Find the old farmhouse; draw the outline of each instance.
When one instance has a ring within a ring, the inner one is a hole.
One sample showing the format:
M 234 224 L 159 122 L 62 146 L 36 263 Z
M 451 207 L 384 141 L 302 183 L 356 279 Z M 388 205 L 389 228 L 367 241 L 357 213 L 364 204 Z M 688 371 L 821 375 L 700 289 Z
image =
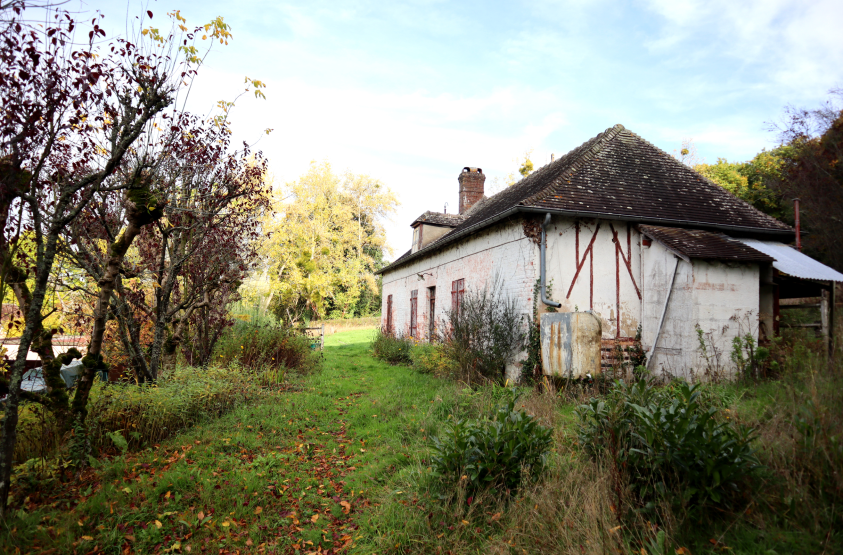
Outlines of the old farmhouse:
M 383 279 L 383 325 L 394 332 L 408 334 L 420 340 L 431 338 L 446 311 L 458 304 L 466 290 L 485 287 L 495 275 L 502 280 L 505 293 L 519 300 L 525 315 L 532 315 L 535 287 L 540 277 L 541 225 L 546 221 L 546 277 L 550 290 L 547 296 L 560 304 L 559 312 L 590 312 L 598 318 L 604 362 L 617 344 L 630 345 L 640 324 L 651 371 L 687 377 L 702 377 L 713 364 L 729 372 L 732 337 L 749 333 L 763 341 L 777 332 L 779 311 L 788 298 L 819 298 L 823 304 L 823 327 L 831 327 L 833 281 L 843 281 L 843 276 L 786 245 L 795 240 L 795 230 L 740 200 L 618 124 L 494 196 L 485 197 L 483 169 L 466 166 L 459 175 L 459 214 L 426 212 L 413 221 L 413 247 L 381 271 Z M 703 330 L 710 349 L 706 361 L 700 349 L 697 327 Z M 507 369 L 508 377 L 518 379 L 522 370 L 515 360 Z

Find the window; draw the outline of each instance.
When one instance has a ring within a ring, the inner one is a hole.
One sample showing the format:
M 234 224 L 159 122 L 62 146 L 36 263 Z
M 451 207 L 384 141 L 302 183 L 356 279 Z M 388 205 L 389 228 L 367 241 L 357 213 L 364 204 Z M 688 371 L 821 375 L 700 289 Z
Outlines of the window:
M 435 286 L 428 288 L 429 311 L 428 314 L 428 341 L 435 341 L 435 298 L 436 290 Z
M 464 279 L 460 279 L 452 282 L 452 290 L 451 294 L 452 298 L 452 311 L 458 315 L 460 311 L 463 300 L 465 289 Z
M 388 295 L 387 299 L 386 318 L 386 332 L 391 335 L 393 331 L 393 295 Z
M 412 338 L 417 338 L 417 304 L 418 290 L 411 291 L 410 306 L 410 334 Z

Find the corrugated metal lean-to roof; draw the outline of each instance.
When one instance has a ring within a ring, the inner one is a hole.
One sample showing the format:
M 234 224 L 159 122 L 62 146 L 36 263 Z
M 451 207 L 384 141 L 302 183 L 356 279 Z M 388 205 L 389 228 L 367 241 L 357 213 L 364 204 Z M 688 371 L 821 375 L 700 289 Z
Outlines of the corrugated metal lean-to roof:
M 780 242 L 751 239 L 738 239 L 743 243 L 774 258 L 773 267 L 783 273 L 798 278 L 825 281 L 843 282 L 843 274 L 815 260 L 793 248 Z

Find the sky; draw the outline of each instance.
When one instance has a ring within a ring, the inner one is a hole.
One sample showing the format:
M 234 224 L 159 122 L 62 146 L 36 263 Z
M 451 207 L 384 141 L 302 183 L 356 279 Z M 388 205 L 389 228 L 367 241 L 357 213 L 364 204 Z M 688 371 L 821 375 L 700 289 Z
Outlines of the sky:
M 458 175 L 464 166 L 481 167 L 487 176 L 486 192 L 498 191 L 529 150 L 537 168 L 617 123 L 670 153 L 680 148 L 683 140 L 692 139 L 702 160 L 743 161 L 779 143 L 768 124 L 781 120 L 785 105 L 813 108 L 828 100 L 830 88 L 843 87 L 843 2 L 837 0 L 571 1 L 541 0 L 526 2 L 316 0 L 296 1 L 118 1 L 85 0 L 78 10 L 103 13 L 109 34 L 122 33 L 135 16 L 148 9 L 154 13 L 153 24 L 169 29 L 166 13 L 178 9 L 192 27 L 223 15 L 235 38 L 226 46 L 214 48 L 201 68 L 190 98 L 190 109 L 207 114 L 217 100 L 231 100 L 243 91 L 245 76 L 266 82 L 265 100 L 243 95 L 232 113 L 235 140 L 252 143 L 267 156 L 277 182 L 295 181 L 313 161 L 329 161 L 337 172 L 349 171 L 379 179 L 397 194 L 401 205 L 386 226 L 393 259 L 409 249 L 412 237 L 411 222 L 426 210 L 458 211 Z

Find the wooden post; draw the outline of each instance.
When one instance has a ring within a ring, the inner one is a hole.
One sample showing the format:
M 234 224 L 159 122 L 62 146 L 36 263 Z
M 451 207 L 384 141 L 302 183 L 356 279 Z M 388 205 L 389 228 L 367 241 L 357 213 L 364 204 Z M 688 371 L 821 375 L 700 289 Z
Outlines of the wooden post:
M 830 295 L 828 290 L 823 289 L 821 293 L 820 311 L 821 313 L 821 331 L 826 352 L 831 353 L 830 349 L 831 345 L 830 336 L 830 329 L 829 325 L 830 321 L 829 299 Z
M 836 344 L 837 339 L 836 335 L 835 319 L 835 315 L 837 300 L 837 283 L 832 281 L 831 284 L 831 298 L 829 316 L 829 323 L 831 336 L 830 349 L 830 354 L 833 354 Z

